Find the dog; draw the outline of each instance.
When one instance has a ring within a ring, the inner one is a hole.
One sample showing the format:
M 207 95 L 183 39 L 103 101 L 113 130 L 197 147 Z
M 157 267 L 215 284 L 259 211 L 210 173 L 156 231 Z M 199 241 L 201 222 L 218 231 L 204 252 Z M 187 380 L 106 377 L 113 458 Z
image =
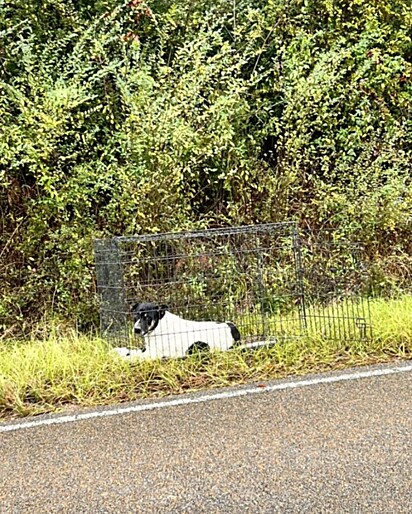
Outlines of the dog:
M 115 350 L 121 357 L 137 357 L 143 359 L 182 358 L 200 351 L 220 350 L 224 351 L 240 344 L 241 336 L 236 326 L 230 322 L 194 321 L 187 320 L 171 313 L 166 305 L 150 303 L 136 303 L 131 310 L 134 318 L 134 333 L 144 339 L 145 347 L 140 350 L 129 350 L 125 348 L 116 348 Z

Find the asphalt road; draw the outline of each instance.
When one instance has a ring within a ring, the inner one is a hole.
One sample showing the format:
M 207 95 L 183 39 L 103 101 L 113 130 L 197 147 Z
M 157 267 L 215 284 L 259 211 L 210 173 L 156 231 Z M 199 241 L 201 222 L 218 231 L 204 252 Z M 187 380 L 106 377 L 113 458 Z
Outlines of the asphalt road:
M 35 513 L 201 513 L 250 514 L 267 513 L 382 513 L 412 513 L 412 371 L 396 374 L 275 391 L 243 397 L 223 399 L 56 425 L 35 427 L 0 434 L 0 514 Z

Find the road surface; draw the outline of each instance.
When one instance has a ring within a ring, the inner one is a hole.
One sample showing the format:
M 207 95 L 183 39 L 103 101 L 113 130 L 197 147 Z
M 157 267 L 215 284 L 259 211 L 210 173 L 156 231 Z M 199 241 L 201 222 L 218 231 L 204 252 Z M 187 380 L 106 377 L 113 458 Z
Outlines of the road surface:
M 315 377 L 304 386 L 282 387 L 295 381 L 279 382 L 280 388 L 255 394 L 190 403 L 195 396 L 188 396 L 189 403 L 136 412 L 130 412 L 60 424 L 29 427 L 15 425 L 16 430 L 0 433 L 0 514 L 85 513 L 158 513 L 223 513 L 227 514 L 320 513 L 412 513 L 412 371 L 408 371 L 322 383 Z

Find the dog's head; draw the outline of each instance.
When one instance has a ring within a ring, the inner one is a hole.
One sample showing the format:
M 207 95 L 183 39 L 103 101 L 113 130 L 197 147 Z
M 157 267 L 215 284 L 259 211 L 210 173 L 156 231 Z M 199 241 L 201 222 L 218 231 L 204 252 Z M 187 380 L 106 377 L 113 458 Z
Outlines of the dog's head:
M 132 313 L 134 317 L 135 324 L 134 325 L 134 333 L 137 335 L 144 336 L 155 330 L 158 325 L 160 320 L 163 318 L 168 307 L 165 305 L 160 305 L 153 303 L 136 303 L 132 308 Z

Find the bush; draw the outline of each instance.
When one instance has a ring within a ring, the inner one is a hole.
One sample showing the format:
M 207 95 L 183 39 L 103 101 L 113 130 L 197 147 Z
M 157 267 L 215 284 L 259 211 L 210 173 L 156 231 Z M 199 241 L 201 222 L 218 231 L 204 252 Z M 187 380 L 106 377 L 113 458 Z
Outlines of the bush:
M 140 0 L 121 3 L 113 1 L 74 0 L 37 2 L 5 2 L 0 15 L 0 114 L 3 120 L 0 143 L 0 241 L 2 296 L 0 303 L 0 327 L 15 332 L 30 327 L 32 322 L 52 313 L 88 326 L 97 319 L 91 238 L 105 235 L 182 229 L 190 227 L 298 219 L 306 229 L 334 228 L 340 238 L 365 240 L 368 255 L 377 263 L 391 259 L 390 283 L 397 285 L 410 246 L 412 193 L 410 184 L 411 142 L 411 14 L 407 0 L 319 1 L 274 0 L 269 2 L 181 1 L 173 4 L 155 0 L 149 5 Z M 380 282 L 386 284 L 386 266 L 379 266 Z

